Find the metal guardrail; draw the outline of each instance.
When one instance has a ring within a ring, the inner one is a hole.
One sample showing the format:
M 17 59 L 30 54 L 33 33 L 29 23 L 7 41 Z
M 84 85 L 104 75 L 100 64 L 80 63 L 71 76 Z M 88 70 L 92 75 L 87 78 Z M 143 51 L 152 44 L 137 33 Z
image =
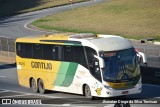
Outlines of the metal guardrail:
M 4 37 L 0 36 L 0 54 L 1 56 L 5 56 L 10 57 L 15 56 L 15 42 L 16 38 L 14 38 Z

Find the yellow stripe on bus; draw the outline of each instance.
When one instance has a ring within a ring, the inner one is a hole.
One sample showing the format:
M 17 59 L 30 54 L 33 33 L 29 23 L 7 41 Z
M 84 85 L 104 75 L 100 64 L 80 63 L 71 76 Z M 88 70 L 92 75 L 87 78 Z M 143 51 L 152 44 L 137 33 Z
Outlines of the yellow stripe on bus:
M 21 58 L 17 56 L 18 61 L 17 64 L 19 66 L 18 71 L 19 76 L 18 76 L 21 81 L 19 81 L 21 85 L 28 87 L 29 87 L 29 79 L 32 77 L 34 77 L 35 80 L 38 80 L 40 78 L 42 79 L 45 85 L 45 89 L 53 89 L 54 87 L 54 83 L 56 79 L 59 69 L 61 62 L 59 61 L 52 61 L 46 60 L 30 59 L 25 59 L 25 60 L 24 62 L 24 57 L 22 61 Z M 50 64 L 52 65 L 51 69 L 44 66 L 47 66 L 44 64 Z M 43 65 L 44 63 L 43 68 L 41 65 L 41 67 L 37 65 L 40 61 Z

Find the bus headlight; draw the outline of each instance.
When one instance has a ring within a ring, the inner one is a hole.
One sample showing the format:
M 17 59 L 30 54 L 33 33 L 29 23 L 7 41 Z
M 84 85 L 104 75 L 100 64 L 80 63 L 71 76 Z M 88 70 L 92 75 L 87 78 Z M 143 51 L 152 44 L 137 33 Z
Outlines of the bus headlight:
M 111 90 L 112 88 L 106 85 L 104 85 L 105 88 Z
M 136 86 L 142 85 L 142 80 L 140 79 L 137 84 Z

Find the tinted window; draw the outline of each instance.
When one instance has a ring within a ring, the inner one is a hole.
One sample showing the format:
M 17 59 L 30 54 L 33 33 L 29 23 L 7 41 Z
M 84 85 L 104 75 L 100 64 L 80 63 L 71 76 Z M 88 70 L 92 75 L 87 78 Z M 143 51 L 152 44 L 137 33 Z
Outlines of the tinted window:
M 64 48 L 63 50 L 64 46 L 55 46 L 55 60 L 62 61 L 64 61 Z
M 93 49 L 89 47 L 87 47 L 85 48 L 86 52 L 88 61 L 88 65 L 91 73 L 97 80 L 101 81 L 101 75 L 99 65 L 99 61 L 93 56 L 98 54 L 96 53 L 97 52 Z
M 32 58 L 32 54 L 33 50 L 32 48 L 32 44 L 28 43 L 26 44 L 25 45 L 25 58 Z
M 50 60 L 54 60 L 55 58 L 55 50 L 54 45 L 50 45 L 47 44 L 43 45 L 43 58 L 41 59 Z
M 25 44 L 19 43 L 18 43 L 16 45 L 16 51 L 17 55 L 21 57 L 25 57 Z
M 87 68 L 88 68 L 87 62 L 86 59 L 88 60 L 88 63 L 93 65 L 94 62 L 93 59 L 94 54 L 96 54 L 95 50 L 92 49 L 92 48 L 80 46 L 66 46 L 46 44 L 39 44 L 23 43 L 17 43 L 16 47 L 17 51 L 17 55 L 18 55 L 24 58 L 32 58 L 36 59 L 53 60 L 64 61 L 69 62 L 73 62 L 78 63 L 82 65 Z M 86 49 L 86 53 L 85 55 L 85 51 Z
M 41 44 L 33 44 L 33 58 L 38 59 L 42 59 L 42 54 L 43 48 Z
M 89 47 L 87 47 L 85 48 L 86 52 L 89 65 L 90 64 L 94 64 L 94 55 L 97 55 L 95 50 Z
M 74 49 L 75 58 L 74 56 L 75 62 L 76 62 L 86 67 L 87 69 L 88 67 L 87 66 L 86 59 L 84 51 L 84 47 L 80 46 L 75 46 Z
M 75 57 L 74 52 L 74 47 L 72 46 L 65 46 L 64 49 L 64 60 L 68 62 L 75 62 L 75 58 L 73 57 Z

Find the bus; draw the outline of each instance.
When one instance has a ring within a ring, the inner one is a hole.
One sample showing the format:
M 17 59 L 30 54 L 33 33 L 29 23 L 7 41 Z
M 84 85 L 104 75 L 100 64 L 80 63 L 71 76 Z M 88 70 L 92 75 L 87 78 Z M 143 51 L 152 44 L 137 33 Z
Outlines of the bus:
M 50 90 L 70 93 L 81 94 L 89 98 L 98 97 L 108 97 L 123 96 L 140 93 L 142 89 L 142 80 L 140 70 L 140 62 L 148 63 L 146 59 L 145 54 L 136 51 L 132 45 L 129 40 L 122 37 L 113 35 L 97 34 L 86 34 L 60 34 L 46 35 L 38 37 L 25 37 L 16 39 L 16 57 L 17 71 L 19 83 L 22 86 L 30 88 L 36 93 L 41 92 L 39 93 L 45 94 L 46 90 Z

